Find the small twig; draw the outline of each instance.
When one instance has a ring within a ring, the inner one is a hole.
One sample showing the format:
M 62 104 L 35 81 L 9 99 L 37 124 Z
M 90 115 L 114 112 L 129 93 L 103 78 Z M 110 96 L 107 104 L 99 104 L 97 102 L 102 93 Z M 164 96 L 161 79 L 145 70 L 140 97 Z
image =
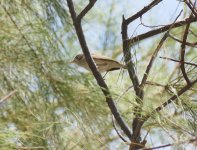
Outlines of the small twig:
M 18 146 L 14 148 L 17 149 L 24 150 L 28 150 L 32 149 L 30 150 L 34 149 L 41 150 L 41 149 L 45 150 L 45 147 L 39 147 L 41 146 L 35 147 L 28 147 Z
M 194 11 L 196 11 L 197 13 L 196 4 L 197 0 L 195 0 L 194 5 L 191 0 L 188 0 L 189 2 L 193 7 Z
M 192 136 L 196 137 L 196 135 L 195 134 L 188 131 L 188 129 L 184 129 L 180 124 L 180 126 L 175 123 L 173 119 L 175 118 L 171 119 L 173 120 L 169 119 L 169 117 L 165 117 L 166 120 L 170 122 L 169 123 L 173 124 L 171 125 L 174 126 L 173 128 L 176 128 L 174 127 L 179 128 L 181 130 L 183 131 L 181 132 L 184 132 Z
M 6 100 L 13 96 L 17 91 L 18 90 L 15 90 L 11 92 L 7 95 L 3 97 L 0 101 L 0 105 Z
M 197 42 L 192 43 L 187 42 L 185 43 L 187 46 L 196 47 L 197 47 Z M 182 44 L 184 42 L 182 41 L 177 38 L 176 38 L 169 34 L 169 37 L 178 42 Z
M 97 0 L 89 0 L 89 4 L 84 8 L 78 16 L 77 19 L 80 20 L 86 15 L 89 10 L 93 7 Z
M 197 17 L 197 13 L 195 9 L 195 3 L 194 6 L 191 5 L 193 5 L 191 1 L 187 2 L 189 1 L 185 0 L 186 5 L 189 7 L 193 14 Z
M 166 57 L 160 57 L 162 56 L 158 57 L 166 60 L 171 60 L 172 61 L 181 63 L 181 61 L 179 60 L 174 59 Z M 184 64 L 191 65 L 197 67 L 197 64 L 193 63 L 187 62 L 184 61 Z
M 168 37 L 169 33 L 172 28 L 174 24 L 172 24 L 168 31 L 165 33 L 163 37 L 160 41 L 153 54 L 149 62 L 149 64 L 148 64 L 142 80 L 140 85 L 141 89 L 143 89 L 147 79 L 150 71 L 152 67 L 154 61 L 160 49 L 165 41 Z M 181 11 L 174 21 L 174 23 L 175 23 L 177 19 L 178 19 L 182 12 L 183 11 Z
M 116 127 L 113 117 L 113 114 L 112 116 L 112 123 L 115 130 L 118 135 L 123 141 L 124 142 L 129 142 L 125 139 L 124 139 L 122 135 L 121 135 Z
M 140 19 L 141 25 L 143 25 L 145 27 L 151 28 L 164 27 L 166 25 L 147 25 L 143 23 L 142 18 L 141 16 Z
M 119 101 L 122 97 L 123 96 L 129 91 L 129 89 L 133 88 L 133 84 L 132 86 L 129 86 L 126 90 L 121 93 L 123 94 L 120 94 L 118 98 L 117 97 L 116 101 Z
M 164 85 L 157 83 L 148 81 L 147 80 L 145 84 L 150 85 L 159 86 L 160 87 L 164 87 L 164 88 L 168 85 Z
M 155 6 L 163 0 L 155 0 L 148 5 L 142 9 L 134 15 L 125 20 L 125 24 L 127 25 L 134 21 L 136 19 L 140 17 Z
M 189 28 L 189 32 L 194 36 L 197 37 L 197 34 L 191 30 Z
M 196 141 L 197 141 L 197 138 L 193 139 L 188 140 L 190 141 L 184 141 L 177 143 L 172 143 L 159 146 L 150 148 L 145 148 L 142 150 L 151 150 L 163 148 L 176 145 L 179 144 L 179 145 L 182 144 L 188 143 L 192 143 Z

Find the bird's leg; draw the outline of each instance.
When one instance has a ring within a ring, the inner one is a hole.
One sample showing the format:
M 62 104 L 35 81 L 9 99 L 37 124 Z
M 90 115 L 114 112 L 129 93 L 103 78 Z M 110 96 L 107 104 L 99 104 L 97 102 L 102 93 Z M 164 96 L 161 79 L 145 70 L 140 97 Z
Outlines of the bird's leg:
M 103 79 L 105 79 L 105 75 L 106 76 L 108 72 L 107 70 L 103 77 Z

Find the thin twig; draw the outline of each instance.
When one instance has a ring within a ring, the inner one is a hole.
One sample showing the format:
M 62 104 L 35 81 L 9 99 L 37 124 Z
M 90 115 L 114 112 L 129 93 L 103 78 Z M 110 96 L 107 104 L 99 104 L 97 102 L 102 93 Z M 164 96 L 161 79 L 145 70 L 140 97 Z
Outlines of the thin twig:
M 153 1 L 148 5 L 142 9 L 134 15 L 125 20 L 125 24 L 127 25 L 134 21 L 135 20 L 140 17 L 155 6 L 163 0 L 155 0 Z
M 0 105 L 6 100 L 13 96 L 17 91 L 18 90 L 15 90 L 11 92 L 7 95 L 3 97 L 0 101 Z
M 151 150 L 163 148 L 176 145 L 179 144 L 179 145 L 182 144 L 188 143 L 192 143 L 196 141 L 197 141 L 197 138 L 193 139 L 188 140 L 190 141 L 184 141 L 176 143 L 172 143 L 159 146 L 150 148 L 145 148 L 142 150 Z
M 197 13 L 196 4 L 197 0 L 195 0 L 194 5 L 191 0 L 188 0 L 189 2 L 192 6 L 195 12 L 196 11 Z
M 189 7 L 193 14 L 197 17 L 197 12 L 195 10 L 195 3 L 194 6 L 192 6 L 192 2 L 190 0 L 189 2 L 186 0 L 185 1 L 186 5 Z
M 193 36 L 197 37 L 197 33 L 196 33 L 189 29 L 189 31 Z
M 161 87 L 166 88 L 167 85 L 163 85 L 155 82 L 146 81 L 146 83 L 144 84 L 157 86 Z
M 78 16 L 77 19 L 81 20 L 88 12 L 94 5 L 95 4 L 97 0 L 89 0 L 89 4 L 84 8 Z
M 113 117 L 112 115 L 112 123 L 115 130 L 117 134 L 123 141 L 124 142 L 129 142 L 125 139 L 123 139 L 125 138 L 121 135 L 116 127 Z
M 180 68 L 182 72 L 183 76 L 187 83 L 188 84 L 190 84 L 190 81 L 187 75 L 184 64 L 185 59 L 185 55 L 186 43 L 185 45 L 187 38 L 190 24 L 189 22 L 186 26 L 183 37 L 183 41 L 181 45 L 180 56 L 180 62 L 181 60 Z M 191 14 L 190 17 L 192 16 Z
M 171 60 L 172 61 L 181 63 L 181 61 L 179 60 L 174 59 L 166 57 L 160 57 L 162 56 L 158 57 L 166 60 Z M 197 64 L 193 63 L 187 62 L 184 61 L 184 64 L 191 65 L 197 67 Z
M 169 33 L 169 37 L 178 42 L 182 44 L 184 42 L 182 41 L 177 38 L 176 38 L 170 34 Z M 196 47 L 197 47 L 197 42 L 192 43 L 187 42 L 185 43 L 187 46 Z
M 164 27 L 166 25 L 147 25 L 143 23 L 142 18 L 141 16 L 140 19 L 141 25 L 145 26 L 143 27 L 153 28 Z

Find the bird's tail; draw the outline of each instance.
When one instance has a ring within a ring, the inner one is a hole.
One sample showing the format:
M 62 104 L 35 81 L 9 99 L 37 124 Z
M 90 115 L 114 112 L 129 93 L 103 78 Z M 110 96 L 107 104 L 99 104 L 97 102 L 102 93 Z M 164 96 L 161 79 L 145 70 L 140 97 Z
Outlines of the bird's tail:
M 124 64 L 122 68 L 124 69 L 128 69 L 129 68 L 125 65 Z

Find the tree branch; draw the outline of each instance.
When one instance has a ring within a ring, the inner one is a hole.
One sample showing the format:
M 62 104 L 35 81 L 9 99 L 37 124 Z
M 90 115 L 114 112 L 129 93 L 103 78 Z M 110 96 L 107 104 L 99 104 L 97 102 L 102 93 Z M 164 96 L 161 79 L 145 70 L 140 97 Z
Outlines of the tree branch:
M 138 42 L 145 39 L 153 36 L 164 32 L 168 30 L 169 30 L 169 29 L 173 23 L 171 24 L 169 24 L 163 27 L 153 30 L 147 32 L 134 37 L 130 39 L 126 39 L 124 40 L 128 40 L 129 45 L 131 45 L 135 43 L 136 42 Z M 185 25 L 189 23 L 195 22 L 197 21 L 197 17 L 193 17 L 191 18 L 187 18 L 181 21 L 176 21 L 178 22 L 174 23 L 173 28 L 179 27 Z
M 172 60 L 171 61 L 182 63 L 180 62 L 182 61 L 174 59 L 166 57 L 161 57 L 160 55 L 159 59 L 160 58 L 168 60 Z M 184 60 L 184 64 L 191 65 L 197 67 L 197 64 L 191 63 L 189 62 L 185 62 Z
M 83 52 L 86 60 L 94 76 L 104 95 L 105 95 L 106 101 L 114 117 L 121 128 L 130 140 L 131 138 L 131 133 L 129 128 L 124 121 L 119 113 L 115 104 L 113 100 L 110 92 L 106 84 L 101 75 L 98 71 L 90 54 L 89 49 L 86 42 L 84 34 L 82 28 L 81 24 L 81 20 L 82 18 L 76 16 L 72 0 L 67 0 L 68 5 L 71 16 L 76 32 L 77 36 L 81 46 Z M 88 10 L 87 7 L 82 11 L 82 17 L 86 15 L 84 14 L 87 13 L 91 8 L 88 7 Z M 90 6 L 93 7 L 93 5 Z
M 136 73 L 134 64 L 131 58 L 131 53 L 130 51 L 131 45 L 128 39 L 128 26 L 131 22 L 140 17 L 160 2 L 163 0 L 155 0 L 148 5 L 132 16 L 127 19 L 123 18 L 125 17 L 123 15 L 122 21 L 122 25 L 121 30 L 122 28 L 121 34 L 122 32 L 123 51 L 125 64 L 127 65 L 129 75 L 131 80 L 133 84 L 136 95 L 136 102 L 141 105 L 139 106 L 137 106 L 134 111 L 135 118 L 134 118 L 132 126 L 133 128 L 133 132 L 130 148 L 131 149 L 143 148 L 138 146 L 141 145 L 145 144 L 143 143 L 141 143 L 140 133 L 143 122 L 140 120 L 141 116 L 140 112 L 141 112 L 143 96 L 144 95 L 144 91 L 140 89 L 139 80 Z
M 153 1 L 148 5 L 132 16 L 126 19 L 124 22 L 126 25 L 130 24 L 132 22 L 143 15 L 144 14 L 155 6 L 163 0 L 155 0 Z
M 176 145 L 176 144 L 180 144 L 178 145 L 183 144 L 184 144 L 188 142 L 188 143 L 192 143 L 196 141 L 197 141 L 197 138 L 193 139 L 189 139 L 191 140 L 185 142 L 185 141 L 177 143 L 172 143 L 159 146 L 150 148 L 145 148 L 142 150 L 151 150 L 163 148 Z
M 118 129 L 117 129 L 112 115 L 112 123 L 115 130 L 117 134 L 122 140 L 124 142 L 129 142 L 125 139 L 124 138 L 121 134 L 122 133 L 119 133 Z
M 186 41 L 185 44 L 185 45 L 193 47 L 197 47 L 197 42 L 191 43 L 190 43 Z M 184 42 L 182 41 L 177 38 L 176 38 L 170 34 L 169 33 L 169 37 L 178 42 L 182 44 Z
M 122 26 L 122 33 L 123 49 L 124 56 L 125 62 L 127 66 L 130 78 L 131 78 L 134 88 L 135 91 L 137 96 L 138 96 L 141 100 L 143 96 L 142 95 L 144 94 L 138 94 L 141 93 L 139 87 L 139 81 L 134 68 L 134 64 L 131 59 L 131 56 L 129 42 L 127 42 L 128 36 L 127 29 L 129 24 L 136 19 L 140 17 L 145 13 L 155 6 L 160 2 L 163 0 L 155 0 L 148 5 L 132 16 L 127 19 L 123 18 L 125 17 L 123 15 Z
M 77 19 L 81 20 L 87 13 L 94 5 L 95 4 L 97 0 L 89 0 L 89 4 L 84 8 L 78 16 Z
M 195 2 L 193 6 L 192 7 L 192 2 L 190 1 L 188 2 L 187 0 L 183 1 L 185 2 L 188 7 L 189 7 L 193 14 L 197 17 L 197 12 L 195 10 L 195 6 L 196 0 Z
M 9 94 L 4 96 L 0 101 L 0 105 L 5 101 L 14 95 L 17 91 L 18 90 L 15 90 L 9 93 Z
M 188 30 L 189 30 L 190 23 L 189 22 L 186 26 L 183 37 L 183 41 L 181 45 L 180 55 L 180 59 L 181 63 L 180 68 L 182 72 L 183 76 L 187 83 L 188 84 L 190 84 L 190 81 L 187 75 L 184 64 L 185 58 L 185 54 L 186 42 L 188 34 Z M 191 14 L 190 16 L 192 16 Z
M 168 31 L 165 33 L 163 37 L 160 41 L 152 56 L 148 65 L 145 72 L 142 80 L 140 86 L 141 89 L 143 89 L 147 79 L 150 71 L 154 62 L 155 59 L 160 49 L 165 41 L 168 37 L 170 31 L 174 24 L 172 24 Z M 178 19 L 182 12 L 183 11 L 181 11 L 174 21 L 174 23 L 175 23 L 177 19 Z

